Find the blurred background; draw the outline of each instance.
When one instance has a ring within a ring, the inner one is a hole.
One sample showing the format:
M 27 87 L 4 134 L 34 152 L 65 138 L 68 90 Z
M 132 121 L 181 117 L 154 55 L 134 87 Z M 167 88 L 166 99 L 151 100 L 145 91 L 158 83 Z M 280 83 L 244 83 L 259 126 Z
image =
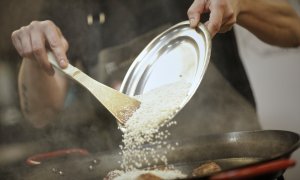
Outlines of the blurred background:
M 21 60 L 14 48 L 11 42 L 11 33 L 15 30 L 23 26 L 27 25 L 33 20 L 42 20 L 44 17 L 44 12 L 42 12 L 44 0 L 1 0 L 0 3 L 0 101 L 0 168 L 3 172 L 0 176 L 5 176 L 5 170 L 9 165 L 19 163 L 18 160 L 23 158 L 34 152 L 48 150 L 49 146 L 58 148 L 69 146 L 67 145 L 62 146 L 59 142 L 66 142 L 61 137 L 73 140 L 76 136 L 69 135 L 78 133 L 80 137 L 80 132 L 72 132 L 72 130 L 52 133 L 50 137 L 48 136 L 49 132 L 55 132 L 57 127 L 52 127 L 52 129 L 42 130 L 35 129 L 24 119 L 20 110 L 17 83 L 17 78 Z M 277 129 L 293 131 L 300 134 L 300 48 L 284 49 L 270 46 L 262 42 L 246 30 L 236 25 L 235 30 L 240 55 L 248 76 L 252 88 L 261 125 L 265 129 Z M 97 137 L 99 134 L 99 128 L 94 126 L 84 125 L 81 131 L 88 131 L 95 134 L 94 139 L 88 140 L 84 143 L 80 142 L 79 144 L 88 147 L 92 146 L 93 151 L 106 150 L 115 148 L 117 143 L 113 144 L 109 144 L 105 146 L 111 148 L 101 149 L 89 144 L 89 142 L 97 142 Z M 286 179 L 296 179 L 300 176 L 300 172 L 295 169 L 289 169 L 286 175 Z M 299 150 L 293 155 L 300 164 L 300 151 Z M 115 133 L 116 139 L 120 140 L 120 133 Z M 106 137 L 111 135 L 103 133 L 101 136 Z M 77 32 L 72 35 L 83 35 Z M 294 5 L 299 9 L 299 4 Z M 78 50 L 76 46 L 73 51 Z M 113 124 L 109 126 L 116 127 Z M 67 136 L 61 136 L 62 133 Z

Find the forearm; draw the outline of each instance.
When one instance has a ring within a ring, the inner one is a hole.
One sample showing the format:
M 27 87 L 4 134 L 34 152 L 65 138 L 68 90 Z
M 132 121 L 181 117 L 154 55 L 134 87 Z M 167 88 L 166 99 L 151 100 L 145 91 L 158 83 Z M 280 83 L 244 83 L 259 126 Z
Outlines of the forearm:
M 66 93 L 67 86 L 66 79 L 61 75 L 55 72 L 54 76 L 50 76 L 43 70 L 39 66 L 36 61 L 25 59 L 23 59 L 19 75 L 19 91 L 21 106 L 25 118 L 29 120 L 34 126 L 38 127 L 42 127 L 46 125 L 50 122 L 57 118 L 58 114 L 62 110 Z
M 300 46 L 300 18 L 287 1 L 281 0 L 240 0 L 240 12 L 237 18 L 237 23 L 247 29 L 254 34 L 263 41 L 270 44 L 285 47 L 293 47 Z

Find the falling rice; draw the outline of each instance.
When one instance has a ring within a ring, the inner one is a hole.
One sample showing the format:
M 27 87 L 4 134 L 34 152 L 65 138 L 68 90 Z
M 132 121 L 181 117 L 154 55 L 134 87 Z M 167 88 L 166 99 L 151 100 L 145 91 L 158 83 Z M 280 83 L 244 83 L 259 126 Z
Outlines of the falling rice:
M 124 171 L 123 176 L 130 176 L 142 172 L 141 168 L 146 169 L 151 167 L 155 167 L 156 164 L 163 164 L 168 167 L 167 153 L 175 149 L 173 144 L 170 144 L 166 139 L 171 135 L 167 128 L 177 123 L 171 120 L 180 109 L 184 100 L 187 96 L 191 84 L 184 81 L 180 81 L 171 84 L 162 86 L 152 90 L 144 94 L 135 97 L 141 102 L 140 108 L 128 119 L 123 128 L 125 129 L 123 136 L 123 145 L 120 145 L 122 158 L 121 162 L 121 167 Z M 180 178 L 183 174 L 177 170 L 155 170 L 158 176 L 163 175 L 159 173 L 174 174 L 179 176 L 168 178 L 164 178 L 166 176 L 160 176 L 164 179 L 169 179 Z M 162 131 L 161 127 L 166 127 Z

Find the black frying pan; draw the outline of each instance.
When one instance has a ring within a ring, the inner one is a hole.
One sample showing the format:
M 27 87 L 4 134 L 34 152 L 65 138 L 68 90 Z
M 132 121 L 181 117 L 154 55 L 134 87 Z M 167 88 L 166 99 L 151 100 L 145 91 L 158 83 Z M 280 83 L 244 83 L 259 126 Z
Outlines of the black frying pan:
M 293 132 L 276 130 L 267 130 L 263 131 L 241 132 L 235 132 L 223 134 L 201 136 L 197 138 L 179 141 L 179 146 L 173 151 L 169 153 L 168 158 L 169 163 L 174 164 L 176 168 L 180 169 L 187 174 L 191 174 L 192 170 L 202 164 L 211 161 L 215 162 L 221 166 L 223 172 L 227 172 L 231 170 L 239 170 L 255 166 L 259 167 L 259 166 L 270 163 L 274 166 L 274 160 L 278 160 L 283 158 L 287 158 L 299 147 L 300 141 L 299 135 Z M 46 180 L 51 179 L 72 179 L 75 177 L 78 179 L 100 179 L 107 175 L 109 171 L 120 168 L 118 161 L 121 159 L 117 152 L 107 152 L 74 159 L 69 159 L 59 160 L 52 162 L 44 162 L 36 167 L 29 167 L 23 175 L 22 174 L 23 179 L 42 179 Z M 272 179 L 283 174 L 282 168 L 270 174 L 258 177 L 265 179 Z M 60 176 L 50 171 L 53 167 L 64 171 L 64 175 Z M 216 174 L 213 174 L 208 176 L 196 177 L 200 179 L 207 179 L 214 178 Z M 88 168 L 94 159 L 98 159 L 98 163 L 93 165 L 93 169 L 92 171 Z M 292 165 L 293 162 L 285 161 L 286 165 Z M 276 161 L 277 165 L 281 163 L 281 161 Z
M 193 139 L 182 141 L 180 147 L 168 157 L 170 162 L 175 164 L 180 169 L 186 173 L 191 175 L 191 171 L 200 165 L 212 161 L 221 166 L 222 172 L 244 168 L 252 166 L 253 167 L 276 160 L 284 158 L 287 158 L 299 147 L 300 141 L 299 135 L 295 133 L 286 131 L 270 130 L 266 131 L 238 132 L 223 134 L 202 136 L 196 139 Z M 282 172 L 276 171 L 269 176 L 281 176 Z M 208 178 L 212 176 L 205 176 L 202 178 Z

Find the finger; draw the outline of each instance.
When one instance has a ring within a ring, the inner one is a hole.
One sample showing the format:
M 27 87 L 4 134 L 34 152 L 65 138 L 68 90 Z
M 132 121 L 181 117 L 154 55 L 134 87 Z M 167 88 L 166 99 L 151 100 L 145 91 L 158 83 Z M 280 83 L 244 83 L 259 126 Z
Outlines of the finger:
M 12 38 L 12 42 L 17 51 L 20 56 L 22 56 L 23 52 L 21 43 L 18 37 L 17 38 L 18 34 L 17 36 L 17 31 L 15 31 L 12 33 L 11 40 Z
M 61 38 L 60 38 L 59 34 L 56 29 L 57 28 L 46 28 L 44 34 L 48 43 L 50 47 L 50 48 L 54 54 L 54 55 L 56 58 L 56 60 L 59 64 L 61 68 L 66 68 L 68 63 L 68 61 L 66 56 L 66 52 Z
M 221 8 L 216 7 L 212 7 L 211 10 L 211 11 L 208 23 L 207 24 L 208 31 L 209 31 L 212 37 L 214 37 L 217 32 L 219 31 L 222 24 L 223 14 L 224 10 Z
M 67 41 L 64 37 L 62 37 L 63 47 L 64 45 L 65 52 L 67 52 L 69 48 L 69 45 Z M 67 58 L 67 60 L 68 60 L 68 59 Z
M 224 19 L 224 16 L 223 19 L 223 24 L 221 26 L 220 32 L 223 32 L 221 33 L 231 30 L 233 26 L 236 22 L 236 16 L 235 18 L 234 14 L 230 14 L 227 16 L 228 17 Z
M 57 32 L 58 32 L 59 36 L 62 37 L 63 35 L 59 27 L 55 26 L 57 27 L 55 27 Z
M 224 25 L 223 27 L 223 24 L 219 31 L 221 33 L 225 33 L 231 30 L 232 30 L 233 26 L 234 25 Z
M 63 35 L 59 27 L 56 27 L 58 34 L 59 32 L 60 37 L 62 40 L 63 45 L 65 50 L 66 53 L 69 47 L 69 45 L 67 41 Z
M 203 13 L 205 6 L 206 1 L 204 0 L 194 0 L 193 4 L 190 7 L 187 13 L 188 15 L 188 16 L 190 23 L 190 27 L 195 28 L 198 24 L 200 22 L 201 14 Z
M 235 23 L 235 18 L 233 17 L 231 18 L 227 18 L 227 20 L 223 20 L 223 24 L 222 24 L 220 29 L 219 31 L 220 33 L 224 33 L 230 31 L 233 27 L 233 26 Z
M 32 59 L 32 54 L 33 56 L 32 51 L 30 35 L 28 31 L 27 27 L 22 27 L 19 33 L 19 34 L 18 38 L 21 43 L 22 49 L 22 57 L 26 57 L 27 58 Z
M 34 30 L 32 30 L 30 34 L 31 40 L 31 44 L 34 57 L 39 63 L 44 70 L 50 75 L 52 75 L 54 74 L 54 70 L 48 60 L 47 55 L 47 54 L 45 46 L 45 40 L 41 32 Z

